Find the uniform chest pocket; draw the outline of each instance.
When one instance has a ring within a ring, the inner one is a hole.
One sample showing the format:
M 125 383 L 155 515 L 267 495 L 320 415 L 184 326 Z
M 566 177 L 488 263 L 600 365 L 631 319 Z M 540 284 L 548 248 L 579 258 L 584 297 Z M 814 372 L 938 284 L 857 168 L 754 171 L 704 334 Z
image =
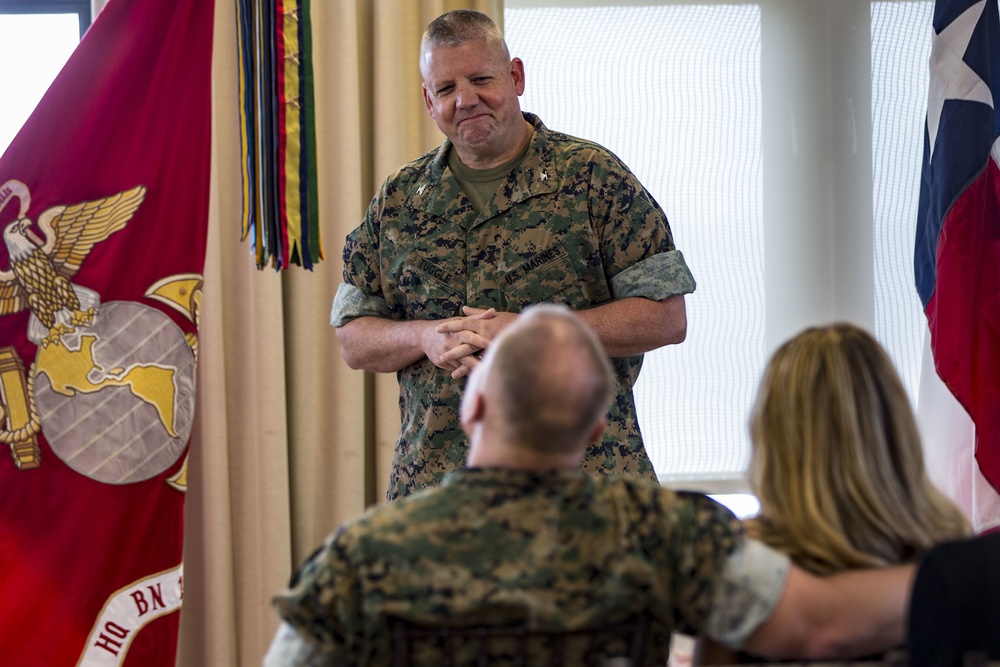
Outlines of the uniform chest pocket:
M 460 314 L 465 288 L 464 276 L 458 275 L 412 250 L 407 255 L 402 265 L 399 280 L 399 288 L 405 297 L 405 307 L 410 317 L 416 319 L 436 319 L 452 317 Z
M 535 254 L 510 271 L 499 276 L 499 283 L 509 309 L 517 313 L 533 303 L 562 303 L 574 308 L 580 308 L 587 305 L 582 286 L 573 262 L 563 246 L 559 244 L 555 244 Z

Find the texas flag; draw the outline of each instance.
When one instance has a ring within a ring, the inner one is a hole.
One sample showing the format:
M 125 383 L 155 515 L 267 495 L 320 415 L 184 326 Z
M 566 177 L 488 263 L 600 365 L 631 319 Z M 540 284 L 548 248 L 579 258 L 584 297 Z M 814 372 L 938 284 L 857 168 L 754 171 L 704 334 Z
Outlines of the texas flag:
M 0 665 L 7 667 L 174 667 L 183 584 L 182 541 L 188 446 L 194 416 L 199 313 L 206 246 L 211 144 L 211 70 L 214 4 L 211 0 L 110 0 L 0 160 L 0 629 Z
M 995 489 L 1000 489 L 1000 168 L 1000 113 L 1000 22 L 996 0 L 940 0 L 935 4 L 925 141 L 914 263 L 916 285 L 929 324 L 930 344 L 937 373 L 974 422 L 976 438 L 975 457 L 984 476 Z

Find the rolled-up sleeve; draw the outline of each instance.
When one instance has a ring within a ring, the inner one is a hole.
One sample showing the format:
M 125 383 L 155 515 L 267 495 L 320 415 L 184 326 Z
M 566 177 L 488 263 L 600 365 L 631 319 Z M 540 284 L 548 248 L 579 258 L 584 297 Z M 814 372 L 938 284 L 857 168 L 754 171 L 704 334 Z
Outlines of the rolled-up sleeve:
M 640 261 L 612 277 L 611 282 L 613 296 L 617 299 L 632 297 L 643 297 L 659 301 L 675 296 L 687 294 L 693 292 L 696 286 L 694 278 L 686 263 L 680 250 L 675 249 L 670 251 L 659 253 Z
M 309 641 L 290 625 L 283 622 L 280 626 L 263 660 L 263 667 L 329 667 L 344 663 L 324 648 Z
M 332 303 L 330 319 L 331 326 L 340 327 L 356 318 L 365 316 L 390 317 L 390 307 L 383 294 L 382 271 L 380 264 L 380 222 L 388 179 L 373 198 L 360 225 L 347 235 L 343 251 L 344 268 L 342 281 Z
M 340 327 L 358 317 L 371 316 L 386 318 L 390 318 L 390 308 L 383 297 L 365 294 L 361 289 L 347 283 L 341 283 L 334 298 L 331 310 L 330 323 L 331 327 Z
M 748 539 L 728 557 L 723 569 L 722 576 L 715 589 L 711 610 L 704 629 L 706 635 L 735 650 L 741 649 L 750 635 L 764 622 L 771 617 L 784 590 L 791 567 L 789 558 L 758 541 Z

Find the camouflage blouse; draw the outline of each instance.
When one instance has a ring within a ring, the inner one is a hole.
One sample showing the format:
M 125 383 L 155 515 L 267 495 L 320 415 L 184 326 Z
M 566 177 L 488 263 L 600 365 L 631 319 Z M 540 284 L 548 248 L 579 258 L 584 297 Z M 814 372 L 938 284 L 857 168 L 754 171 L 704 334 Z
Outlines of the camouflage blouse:
M 696 285 L 681 253 L 676 248 L 663 210 L 621 161 L 599 145 L 548 130 L 536 116 L 524 115 L 536 127 L 524 158 L 480 212 L 471 205 L 447 164 L 450 142 L 402 167 L 385 181 L 371 203 L 362 224 L 348 236 L 344 250 L 344 280 L 332 304 L 331 325 L 337 327 L 363 315 L 402 320 L 460 317 L 462 305 L 517 313 L 533 303 L 554 302 L 582 310 L 625 297 L 644 297 L 659 300 L 692 292 Z M 458 418 L 463 383 L 425 358 L 398 372 L 402 426 L 395 450 L 388 495 L 390 499 L 440 482 L 444 474 L 463 466 L 467 445 Z M 590 448 L 583 466 L 586 470 L 656 479 L 639 431 L 632 389 L 642 365 L 642 355 L 613 359 L 619 385 L 602 442 Z
M 524 623 L 538 629 L 577 629 L 621 621 L 642 613 L 653 619 L 646 654 L 649 664 L 665 664 L 672 630 L 693 634 L 702 631 L 723 586 L 717 586 L 730 554 L 745 542 L 741 524 L 726 508 L 699 494 L 676 493 L 642 480 L 590 476 L 580 471 L 539 473 L 491 469 L 471 469 L 450 474 L 440 486 L 374 509 L 338 530 L 295 574 L 292 587 L 274 599 L 280 617 L 336 664 L 390 664 L 390 641 L 387 618 L 394 615 L 417 623 L 493 624 Z M 729 600 L 732 613 L 742 616 L 740 603 Z

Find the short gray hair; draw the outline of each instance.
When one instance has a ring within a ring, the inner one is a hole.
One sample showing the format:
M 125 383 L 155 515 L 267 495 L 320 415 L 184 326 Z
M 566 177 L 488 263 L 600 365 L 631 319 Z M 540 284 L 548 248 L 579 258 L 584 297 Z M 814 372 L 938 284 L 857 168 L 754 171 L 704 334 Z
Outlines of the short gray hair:
M 491 48 L 497 49 L 508 61 L 510 57 L 502 32 L 494 21 L 486 13 L 469 9 L 457 9 L 438 16 L 427 27 L 422 37 L 420 47 L 420 68 L 423 73 L 424 55 L 430 50 L 439 46 L 455 47 L 473 41 L 483 41 Z

